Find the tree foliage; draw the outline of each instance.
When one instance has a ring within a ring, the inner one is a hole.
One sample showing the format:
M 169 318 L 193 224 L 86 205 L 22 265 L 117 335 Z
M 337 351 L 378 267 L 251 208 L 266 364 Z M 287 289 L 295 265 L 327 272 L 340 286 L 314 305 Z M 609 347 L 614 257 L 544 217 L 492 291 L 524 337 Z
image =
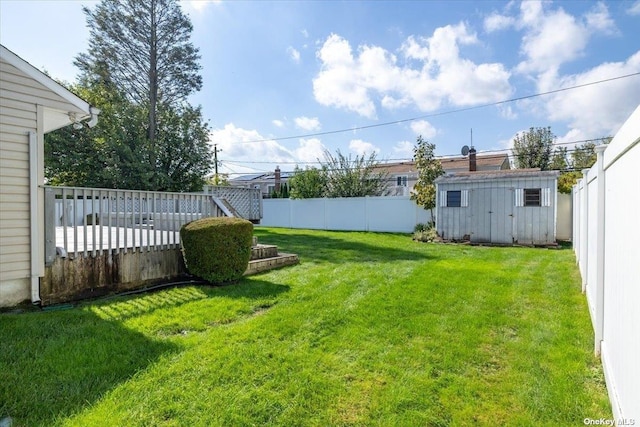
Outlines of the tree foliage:
M 612 138 L 608 137 L 586 142 L 574 148 L 569 157 L 567 154 L 567 148 L 563 150 L 566 167 L 572 169 L 571 171 L 564 171 L 560 176 L 558 180 L 558 190 L 562 193 L 566 194 L 571 193 L 572 188 L 583 175 L 581 171 L 592 167 L 595 163 L 597 159 L 597 155 L 595 148 L 597 145 L 608 144 Z M 557 150 L 558 155 L 561 151 Z
M 542 170 L 548 170 L 551 162 L 551 157 L 555 136 L 551 131 L 550 127 L 543 127 L 535 128 L 531 127 L 528 131 L 517 134 L 514 139 L 513 150 L 516 168 L 539 168 Z
M 411 199 L 424 208 L 430 210 L 431 214 L 431 218 L 434 218 L 433 211 L 436 201 L 436 190 L 434 182 L 440 176 L 444 174 L 441 162 L 435 158 L 435 145 L 424 140 L 420 134 L 416 139 L 416 144 L 413 149 L 413 159 L 415 163 L 418 174 L 418 178 L 411 195 Z
M 376 158 L 375 151 L 368 156 L 364 154 L 352 158 L 351 154 L 345 155 L 338 150 L 335 156 L 325 149 L 324 154 L 325 160 L 322 164 L 324 169 L 328 174 L 328 181 L 326 191 L 326 197 L 352 197 L 379 196 L 384 192 L 388 185 L 388 174 L 377 167 L 380 163 Z
M 320 168 L 310 167 L 303 169 L 296 167 L 294 174 L 289 181 L 291 198 L 349 197 L 379 196 L 383 194 L 388 185 L 388 174 L 383 170 L 379 168 L 380 163 L 377 159 L 375 152 L 368 155 L 346 155 L 337 150 L 335 156 L 326 149 Z
M 103 0 L 93 9 L 83 7 L 90 33 L 89 50 L 77 57 L 75 63 L 83 73 L 91 75 L 99 71 L 105 73 L 113 84 L 121 89 L 132 102 L 148 108 L 147 125 L 148 137 L 151 144 L 155 144 L 158 119 L 158 104 L 175 105 L 185 100 L 188 95 L 202 88 L 198 51 L 190 41 L 193 26 L 182 10 L 176 0 Z
M 558 192 L 565 194 L 570 194 L 574 185 L 575 185 L 578 180 L 584 175 L 580 172 L 574 171 L 569 171 L 561 174 L 558 178 Z
M 97 126 L 93 129 L 76 130 L 67 127 L 52 133 L 45 139 L 45 172 L 50 183 L 69 185 L 151 190 L 190 191 L 200 190 L 211 167 L 211 154 L 207 143 L 209 130 L 199 107 L 192 107 L 185 101 L 188 95 L 201 88 L 202 80 L 199 74 L 198 51 L 189 41 L 192 30 L 191 22 L 182 12 L 176 0 L 152 0 L 141 2 L 134 0 L 103 0 L 92 9 L 84 8 L 91 35 L 88 52 L 78 55 L 75 62 L 81 72 L 79 80 L 71 89 L 102 111 Z
M 326 170 L 313 167 L 306 167 L 304 170 L 296 166 L 293 176 L 289 180 L 290 192 L 290 198 L 294 199 L 317 198 L 325 197 L 328 181 L 328 177 Z
M 567 154 L 567 147 L 556 147 L 552 158 L 549 167 L 550 170 L 557 170 L 562 171 L 568 169 Z

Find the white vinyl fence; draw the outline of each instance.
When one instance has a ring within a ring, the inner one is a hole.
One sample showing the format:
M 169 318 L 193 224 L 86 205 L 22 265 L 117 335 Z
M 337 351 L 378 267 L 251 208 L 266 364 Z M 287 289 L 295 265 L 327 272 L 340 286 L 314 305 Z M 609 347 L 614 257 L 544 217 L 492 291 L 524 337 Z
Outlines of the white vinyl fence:
M 633 419 L 636 425 L 640 424 L 640 201 L 640 105 L 623 126 L 608 146 L 597 147 L 598 160 L 592 168 L 583 172 L 584 176 L 573 189 L 573 223 L 574 249 L 582 278 L 583 291 L 586 295 L 594 329 L 595 341 L 595 352 L 601 356 L 609 395 L 616 420 Z
M 417 223 L 427 223 L 430 219 L 430 212 L 416 205 L 409 197 L 398 196 L 387 197 L 329 198 L 307 199 L 263 199 L 263 217 L 260 224 L 266 226 L 305 229 L 313 229 L 355 231 L 400 232 L 411 233 Z

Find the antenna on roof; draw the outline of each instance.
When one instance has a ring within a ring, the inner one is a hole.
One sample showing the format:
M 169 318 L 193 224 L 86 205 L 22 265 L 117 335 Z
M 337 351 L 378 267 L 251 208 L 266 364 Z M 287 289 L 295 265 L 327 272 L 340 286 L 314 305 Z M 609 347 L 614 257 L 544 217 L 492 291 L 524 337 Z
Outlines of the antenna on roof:
M 464 145 L 461 150 L 461 154 L 464 156 L 468 155 L 469 151 L 469 146 L 465 145 Z
M 473 130 L 471 127 L 470 134 L 470 144 L 473 149 Z

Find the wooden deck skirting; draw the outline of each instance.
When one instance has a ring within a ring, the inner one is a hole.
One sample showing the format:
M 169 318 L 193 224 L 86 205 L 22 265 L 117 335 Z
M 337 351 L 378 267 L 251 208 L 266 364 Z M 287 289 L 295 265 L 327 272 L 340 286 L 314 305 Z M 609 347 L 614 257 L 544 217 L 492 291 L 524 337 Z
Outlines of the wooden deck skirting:
M 138 230 L 122 228 L 109 230 L 114 233 L 119 232 L 119 237 L 89 233 L 85 236 L 82 232 L 74 251 L 55 258 L 45 269 L 45 275 L 40 282 L 41 304 L 47 305 L 103 296 L 109 294 L 142 289 L 161 283 L 168 283 L 188 276 L 176 233 L 155 231 L 150 236 L 164 234 L 164 241 L 172 244 L 148 246 L 147 235 L 144 231 L 134 239 L 134 235 Z M 297 264 L 299 260 L 297 255 L 279 253 L 277 246 L 260 244 L 254 241 L 251 257 L 244 275 L 251 275 L 286 266 Z M 58 236 L 61 240 L 64 236 L 62 228 Z M 106 243 L 111 236 L 111 245 Z M 116 240 L 121 243 L 114 247 Z

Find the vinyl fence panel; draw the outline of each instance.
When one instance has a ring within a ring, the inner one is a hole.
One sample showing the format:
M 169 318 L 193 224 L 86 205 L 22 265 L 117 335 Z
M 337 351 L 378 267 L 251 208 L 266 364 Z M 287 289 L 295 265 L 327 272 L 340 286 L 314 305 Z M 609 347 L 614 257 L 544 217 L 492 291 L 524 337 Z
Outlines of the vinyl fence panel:
M 640 187 L 640 105 L 623 126 L 608 146 L 596 147 L 598 151 L 598 161 L 573 188 L 574 223 L 574 249 L 581 273 L 594 328 L 594 345 L 596 353 L 601 356 L 608 392 L 616 420 L 640 420 L 640 319 L 640 228 L 638 224 L 640 204 L 637 194 Z
M 415 204 L 409 197 L 399 196 L 395 197 L 324 198 L 314 199 L 267 199 L 263 201 L 263 217 L 260 225 L 289 228 L 358 231 L 397 232 L 409 233 L 413 231 L 416 224 L 429 222 L 430 218 L 429 212 Z

